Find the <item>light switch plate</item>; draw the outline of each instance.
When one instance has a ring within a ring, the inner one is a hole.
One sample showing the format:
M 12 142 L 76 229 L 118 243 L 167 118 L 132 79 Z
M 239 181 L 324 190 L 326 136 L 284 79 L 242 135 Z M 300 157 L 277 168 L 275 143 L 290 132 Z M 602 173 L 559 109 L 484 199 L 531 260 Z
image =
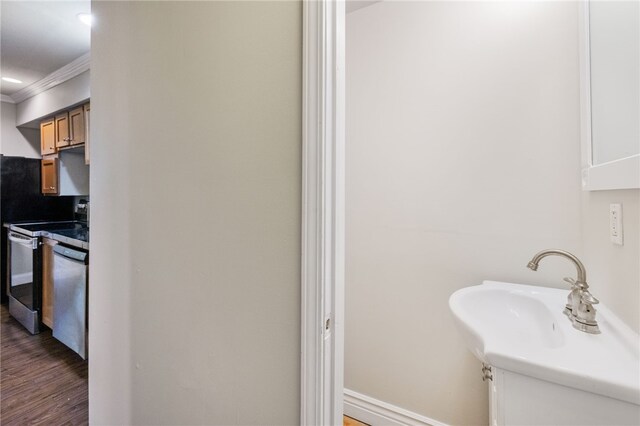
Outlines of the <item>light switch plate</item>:
M 623 231 L 622 208 L 621 204 L 610 204 L 610 211 L 609 215 L 610 225 L 610 238 L 613 243 L 619 245 L 623 245 Z

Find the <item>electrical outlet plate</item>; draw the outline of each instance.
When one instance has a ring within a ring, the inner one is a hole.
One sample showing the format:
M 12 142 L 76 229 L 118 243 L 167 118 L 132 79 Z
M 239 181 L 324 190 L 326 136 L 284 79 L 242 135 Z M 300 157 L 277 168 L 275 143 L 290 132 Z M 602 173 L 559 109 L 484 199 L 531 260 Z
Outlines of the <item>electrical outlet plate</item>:
M 609 221 L 610 219 L 610 238 L 612 243 L 619 245 L 623 245 L 622 207 L 621 204 L 610 204 Z

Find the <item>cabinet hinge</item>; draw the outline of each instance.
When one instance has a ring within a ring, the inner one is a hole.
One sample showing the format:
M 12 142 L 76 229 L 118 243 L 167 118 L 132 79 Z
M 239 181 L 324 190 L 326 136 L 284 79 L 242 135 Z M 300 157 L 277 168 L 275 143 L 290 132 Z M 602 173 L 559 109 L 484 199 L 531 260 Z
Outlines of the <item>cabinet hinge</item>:
M 493 380 L 492 371 L 492 367 L 486 363 L 482 363 L 482 380 L 484 381 L 488 380 L 492 381 Z

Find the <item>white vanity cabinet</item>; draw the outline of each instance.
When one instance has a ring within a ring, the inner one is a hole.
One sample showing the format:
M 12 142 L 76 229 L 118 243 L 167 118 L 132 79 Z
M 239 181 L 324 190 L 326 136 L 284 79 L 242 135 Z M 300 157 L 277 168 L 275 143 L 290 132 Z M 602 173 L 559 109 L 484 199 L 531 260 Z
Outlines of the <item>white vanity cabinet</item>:
M 563 312 L 567 298 L 567 291 L 545 287 L 486 281 L 481 285 L 464 288 L 456 291 L 449 300 L 451 310 L 459 330 L 468 347 L 483 364 L 482 376 L 489 380 L 491 425 L 554 425 L 607 426 L 640 425 L 640 336 L 623 322 L 603 303 L 598 305 L 598 323 L 601 333 L 593 334 L 577 330 Z
M 530 377 L 491 366 L 489 383 L 490 415 L 490 426 L 515 425 L 571 425 L 590 426 L 613 425 L 640 425 L 640 406 L 632 403 Z

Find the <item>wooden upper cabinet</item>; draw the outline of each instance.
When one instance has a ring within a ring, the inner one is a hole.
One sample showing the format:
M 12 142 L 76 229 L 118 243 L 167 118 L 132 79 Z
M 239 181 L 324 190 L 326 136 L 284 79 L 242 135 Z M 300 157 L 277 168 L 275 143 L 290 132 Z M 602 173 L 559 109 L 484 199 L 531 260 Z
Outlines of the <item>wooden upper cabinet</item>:
M 56 151 L 55 120 L 51 119 L 46 121 L 41 122 L 40 128 L 41 132 L 41 154 L 44 155 L 54 154 Z
M 64 147 L 70 145 L 70 138 L 69 117 L 69 113 L 65 112 L 60 114 L 55 117 L 56 147 Z
M 69 139 L 70 145 L 75 145 L 85 143 L 85 136 L 86 132 L 85 123 L 85 115 L 83 105 L 74 109 L 69 112 Z
M 41 162 L 41 188 L 43 194 L 58 194 L 59 190 L 58 183 L 58 158 L 43 158 Z

